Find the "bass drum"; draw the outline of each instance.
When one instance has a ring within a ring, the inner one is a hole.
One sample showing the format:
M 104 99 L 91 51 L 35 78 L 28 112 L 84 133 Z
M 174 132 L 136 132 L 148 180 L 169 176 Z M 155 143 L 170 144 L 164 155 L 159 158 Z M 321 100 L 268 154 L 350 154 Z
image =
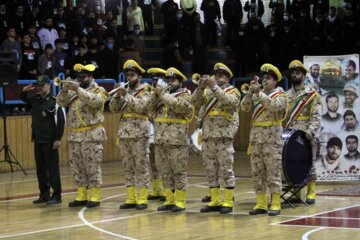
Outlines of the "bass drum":
M 289 185 L 296 187 L 302 187 L 307 184 L 307 179 L 310 173 L 312 165 L 312 151 L 311 142 L 305 138 L 305 132 L 298 130 L 288 130 L 283 133 L 282 137 L 284 144 L 282 155 L 282 164 L 284 175 Z
M 201 155 L 202 149 L 202 129 L 196 129 L 192 135 L 191 136 L 191 143 L 190 147 L 192 151 L 199 155 Z

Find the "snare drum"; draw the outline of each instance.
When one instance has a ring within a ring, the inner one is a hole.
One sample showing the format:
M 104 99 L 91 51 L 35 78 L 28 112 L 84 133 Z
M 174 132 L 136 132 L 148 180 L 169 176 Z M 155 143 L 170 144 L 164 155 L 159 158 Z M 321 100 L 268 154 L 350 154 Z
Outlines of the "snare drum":
M 191 136 L 191 144 L 190 146 L 191 150 L 195 152 L 196 154 L 201 155 L 202 147 L 202 129 L 196 129 L 194 133 Z
M 282 164 L 284 175 L 289 185 L 296 187 L 302 187 L 307 184 L 307 179 L 310 173 L 312 165 L 312 151 L 311 142 L 305 138 L 305 132 L 298 130 L 288 130 L 283 133 L 282 137 L 284 144 L 282 155 Z

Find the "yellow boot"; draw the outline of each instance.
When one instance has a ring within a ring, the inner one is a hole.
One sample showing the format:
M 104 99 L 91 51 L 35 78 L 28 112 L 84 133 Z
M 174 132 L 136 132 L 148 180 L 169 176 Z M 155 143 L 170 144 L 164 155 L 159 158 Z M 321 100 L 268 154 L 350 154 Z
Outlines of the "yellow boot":
M 314 204 L 315 202 L 316 197 L 315 188 L 315 182 L 308 182 L 308 183 L 307 187 L 308 186 L 306 199 L 306 203 L 309 204 Z
M 148 198 L 147 200 L 148 194 L 148 188 L 144 187 L 141 187 L 140 189 L 139 200 L 138 198 L 136 209 L 139 210 L 143 210 L 147 208 L 148 206 Z
M 280 197 L 280 193 L 273 193 L 272 195 L 272 199 L 269 213 L 267 214 L 270 216 L 275 216 L 280 214 L 281 206 Z
M 165 211 L 170 210 L 174 207 L 175 201 L 173 190 L 172 190 L 169 188 L 165 188 L 164 193 L 166 200 L 162 206 L 158 207 L 157 211 Z
M 85 187 L 78 187 L 77 191 L 77 195 L 74 201 L 69 203 L 69 207 L 74 207 L 85 206 L 87 203 L 87 188 Z
M 257 202 L 254 208 L 249 213 L 249 215 L 255 215 L 262 214 L 266 214 L 267 212 L 268 207 L 267 206 L 267 202 L 266 193 L 259 193 L 261 194 L 257 194 Z
M 225 188 L 224 191 L 224 200 L 221 208 L 220 211 L 221 214 L 225 214 L 229 213 L 233 211 L 234 197 L 234 189 Z
M 137 204 L 137 197 L 136 190 L 134 186 L 129 186 L 127 187 L 128 197 L 124 204 L 120 205 L 119 209 L 127 209 L 136 208 Z
M 220 188 L 218 187 L 216 188 L 211 188 L 210 191 L 210 196 L 211 200 L 207 206 L 203 208 L 201 208 L 200 212 L 207 212 L 220 211 L 222 204 L 222 202 L 220 194 Z
M 161 179 L 157 179 L 153 181 L 153 190 L 152 194 L 147 197 L 148 200 L 152 200 L 161 199 L 159 198 L 163 197 L 163 190 L 164 192 L 163 188 L 163 184 Z
M 100 206 L 100 188 L 96 187 L 92 187 L 94 188 L 91 188 L 91 193 L 90 200 L 87 202 L 86 207 L 89 208 Z
M 173 212 L 177 212 L 185 210 L 186 206 L 186 191 L 184 191 L 176 189 L 175 194 L 175 204 L 171 210 Z

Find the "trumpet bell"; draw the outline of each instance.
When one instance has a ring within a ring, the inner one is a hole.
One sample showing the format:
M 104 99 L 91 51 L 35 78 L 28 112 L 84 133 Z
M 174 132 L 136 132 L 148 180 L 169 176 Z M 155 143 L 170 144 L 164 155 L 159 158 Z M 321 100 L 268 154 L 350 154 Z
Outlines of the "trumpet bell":
M 59 77 L 55 77 L 53 81 L 55 86 L 60 86 L 62 81 L 61 80 Z
M 247 83 L 243 83 L 245 84 L 242 84 L 240 89 L 243 94 L 247 94 L 249 91 L 250 85 Z
M 194 73 L 192 76 L 192 82 L 197 85 L 201 84 L 200 83 L 200 79 L 201 77 L 199 73 Z

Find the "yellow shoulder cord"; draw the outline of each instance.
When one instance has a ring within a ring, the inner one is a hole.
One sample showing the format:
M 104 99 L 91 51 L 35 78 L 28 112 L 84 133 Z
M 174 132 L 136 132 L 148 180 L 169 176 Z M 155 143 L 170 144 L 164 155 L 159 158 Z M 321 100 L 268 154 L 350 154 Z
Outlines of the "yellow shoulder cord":
M 280 121 L 283 122 L 287 117 L 289 110 L 289 105 L 288 101 L 289 102 L 288 98 L 288 94 L 284 93 L 282 94 L 284 94 L 286 99 L 285 98 L 285 103 L 286 105 L 284 117 L 278 121 Z

